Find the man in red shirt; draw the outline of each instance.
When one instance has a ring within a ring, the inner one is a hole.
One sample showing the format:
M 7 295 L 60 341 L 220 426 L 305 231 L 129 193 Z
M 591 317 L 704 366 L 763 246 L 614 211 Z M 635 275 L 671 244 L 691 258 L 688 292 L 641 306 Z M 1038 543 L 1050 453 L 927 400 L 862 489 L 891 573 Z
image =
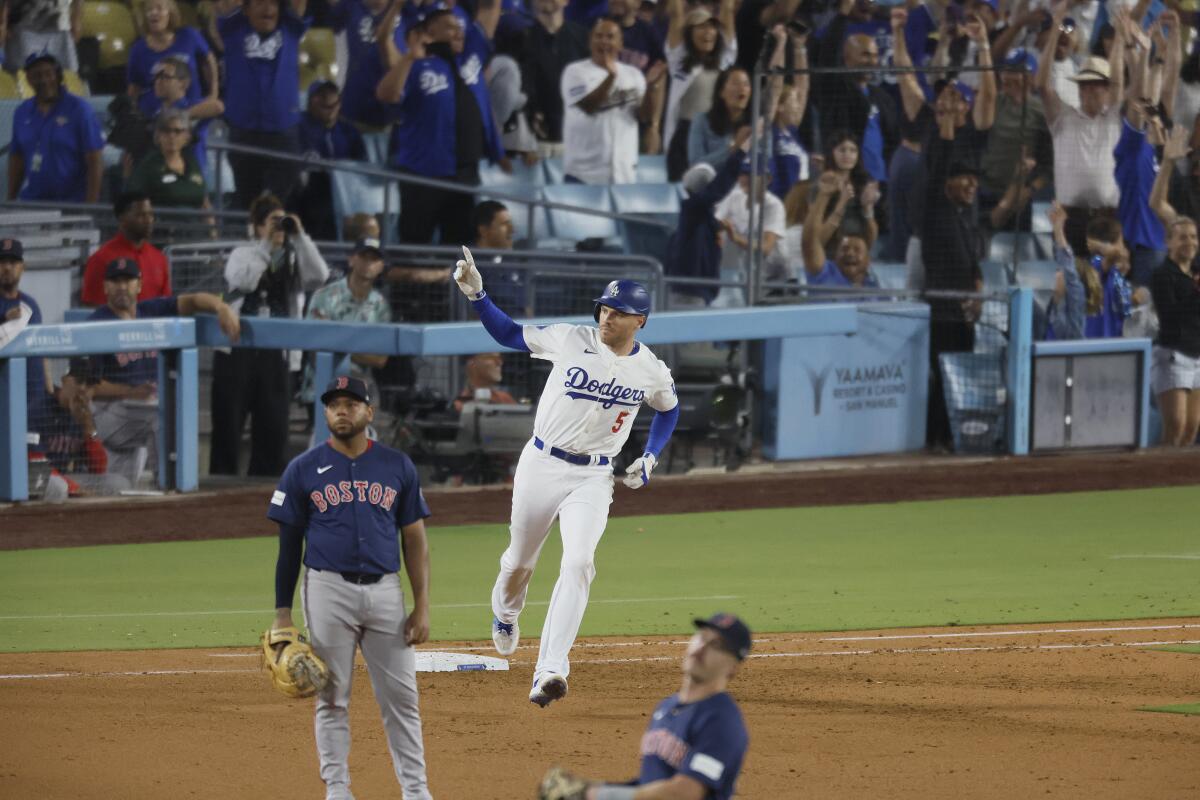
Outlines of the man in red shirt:
M 85 267 L 81 299 L 83 305 L 102 306 L 107 302 L 103 284 L 106 266 L 117 259 L 128 259 L 135 261 L 140 269 L 142 288 L 136 300 L 140 301 L 172 295 L 169 267 L 165 254 L 148 242 L 153 229 L 154 216 L 150 200 L 144 193 L 127 192 L 119 195 L 114 204 L 114 212 L 118 222 L 118 232 L 112 239 L 104 243 L 88 260 Z

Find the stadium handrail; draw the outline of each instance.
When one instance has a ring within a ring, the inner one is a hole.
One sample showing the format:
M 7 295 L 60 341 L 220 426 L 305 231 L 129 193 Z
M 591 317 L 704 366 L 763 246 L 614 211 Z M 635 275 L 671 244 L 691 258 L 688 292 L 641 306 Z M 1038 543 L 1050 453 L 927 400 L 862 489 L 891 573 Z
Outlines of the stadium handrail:
M 633 224 L 670 229 L 675 228 L 672 223 L 639 215 L 607 211 L 505 192 L 503 186 L 470 185 L 387 169 L 368 164 L 286 153 L 229 142 L 209 141 L 208 150 L 217 152 L 218 163 L 216 173 L 215 200 L 218 208 L 222 208 L 223 199 L 221 162 L 227 153 L 235 153 L 297 164 L 311 168 L 318 167 L 328 171 L 339 171 L 472 195 L 485 194 L 490 198 L 515 204 L 543 207 L 549 210 L 558 210 L 611 219 Z M 385 204 L 389 201 L 385 193 Z

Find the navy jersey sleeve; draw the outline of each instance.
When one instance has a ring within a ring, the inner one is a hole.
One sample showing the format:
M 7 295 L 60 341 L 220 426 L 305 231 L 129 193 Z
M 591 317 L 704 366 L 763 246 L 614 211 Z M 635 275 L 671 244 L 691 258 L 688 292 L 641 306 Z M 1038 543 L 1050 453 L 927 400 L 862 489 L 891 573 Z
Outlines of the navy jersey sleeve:
M 678 771 L 714 790 L 729 785 L 731 775 L 735 776 L 740 770 L 748 744 L 748 738 L 744 724 L 736 705 L 731 702 L 715 708 L 689 736 L 689 750 Z
M 178 299 L 172 295 L 167 297 L 154 298 L 138 302 L 137 310 L 138 317 L 173 317 L 178 316 Z
M 401 454 L 398 472 L 401 478 L 401 490 L 395 506 L 395 519 L 399 527 L 403 527 L 432 516 L 421 491 L 419 477 L 412 461 L 405 455 Z
M 280 524 L 304 528 L 308 525 L 308 499 L 300 479 L 298 463 L 300 459 L 295 459 L 288 465 L 272 497 L 268 510 L 268 518 Z

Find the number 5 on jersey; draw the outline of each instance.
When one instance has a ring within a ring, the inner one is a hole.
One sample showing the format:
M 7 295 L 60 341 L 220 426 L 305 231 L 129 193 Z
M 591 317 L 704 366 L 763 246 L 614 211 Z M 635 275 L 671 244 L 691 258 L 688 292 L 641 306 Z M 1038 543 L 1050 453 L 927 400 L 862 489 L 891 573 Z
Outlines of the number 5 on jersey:
M 630 412 L 626 411 L 619 412 L 614 425 L 611 429 L 611 433 L 618 433 L 623 426 L 626 417 L 629 416 Z

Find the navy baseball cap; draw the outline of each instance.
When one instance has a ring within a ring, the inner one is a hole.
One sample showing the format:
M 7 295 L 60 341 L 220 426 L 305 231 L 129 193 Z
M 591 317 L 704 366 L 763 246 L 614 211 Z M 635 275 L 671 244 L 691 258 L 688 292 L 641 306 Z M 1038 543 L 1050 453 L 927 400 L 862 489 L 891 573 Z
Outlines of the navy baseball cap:
M 744 622 L 735 615 L 727 613 L 717 613 L 707 619 L 694 618 L 694 624 L 697 629 L 707 628 L 716 632 L 730 652 L 740 661 L 744 660 L 749 654 L 751 647 L 751 632 Z
M 122 258 L 110 262 L 106 265 L 104 280 L 132 279 L 137 279 L 141 277 L 140 268 L 136 261 L 127 258 Z
M 379 239 L 371 237 L 357 239 L 351 253 L 355 255 L 368 255 L 383 260 L 384 256 L 381 243 Z
M 330 381 L 321 397 L 322 404 L 328 404 L 333 398 L 343 395 L 351 397 L 369 405 L 371 401 L 366 383 L 363 379 L 347 376 L 337 376 Z
M 18 261 L 23 260 L 23 246 L 20 240 L 11 238 L 5 238 L 0 241 L 0 260 L 7 260 Z

